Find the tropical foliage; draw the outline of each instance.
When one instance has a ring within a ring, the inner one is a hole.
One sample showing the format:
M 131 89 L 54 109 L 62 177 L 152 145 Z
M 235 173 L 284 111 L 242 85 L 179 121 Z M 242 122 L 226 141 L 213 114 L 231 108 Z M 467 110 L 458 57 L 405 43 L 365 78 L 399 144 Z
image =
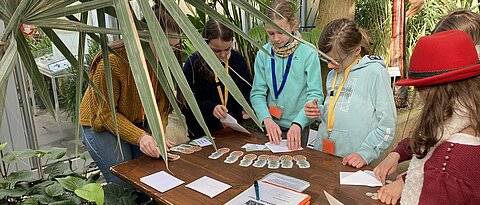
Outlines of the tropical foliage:
M 388 63 L 389 61 L 389 48 L 391 35 L 392 7 L 391 0 L 357 0 L 356 5 L 355 21 L 363 28 L 366 30 L 372 41 L 372 54 L 383 56 Z M 424 0 L 423 7 L 414 15 L 407 18 L 405 27 L 406 39 L 405 41 L 407 66 L 408 68 L 409 57 L 416 43 L 421 36 L 428 35 L 433 31 L 437 22 L 449 12 L 457 8 L 466 8 L 478 13 L 479 11 L 479 5 L 478 0 L 442 0 L 438 1 L 434 0 Z M 405 8 L 409 8 L 414 5 L 407 4 Z
M 71 67 L 70 72 L 72 75 L 68 77 L 66 85 L 61 87 L 61 93 L 63 93 L 65 101 L 64 103 L 65 105 L 64 111 L 69 119 L 73 122 L 75 122 L 76 118 L 76 82 L 77 70 L 72 68 Z M 89 69 L 89 65 L 90 65 L 97 52 L 101 50 L 99 43 L 93 40 L 89 39 L 88 42 L 88 50 L 86 54 L 85 54 L 84 73 L 88 73 Z M 83 85 L 81 91 L 83 93 L 85 93 L 88 83 L 88 77 L 87 75 L 82 84 Z
M 164 132 L 158 109 L 155 105 L 155 101 L 147 67 L 147 60 L 155 72 L 157 78 L 166 92 L 168 99 L 173 106 L 176 114 L 181 112 L 175 98 L 174 92 L 177 87 L 184 96 L 192 111 L 209 138 L 213 141 L 198 106 L 185 78 L 178 62 L 174 60 L 174 54 L 168 43 L 167 38 L 147 1 L 137 1 L 145 18 L 146 22 L 142 22 L 133 15 L 129 0 L 0 0 L 0 19 L 6 23 L 5 31 L 0 38 L 0 115 L 4 108 L 6 84 L 16 58 L 19 55 L 41 99 L 53 117 L 53 107 L 47 91 L 45 84 L 26 41 L 19 28 L 23 24 L 33 25 L 44 33 L 60 51 L 78 73 L 85 74 L 76 76 L 76 114 L 78 123 L 78 110 L 82 94 L 83 83 L 86 76 L 83 68 L 85 59 L 85 50 L 87 35 L 92 39 L 100 44 L 105 62 L 105 74 L 108 87 L 108 95 L 103 97 L 110 105 L 117 132 L 116 114 L 114 110 L 113 89 L 111 85 L 111 74 L 107 56 L 110 53 L 117 54 L 108 47 L 107 35 L 121 35 L 124 41 L 133 76 L 153 135 L 159 146 L 162 157 L 166 160 L 166 154 Z M 165 7 L 182 29 L 185 35 L 229 90 L 231 95 L 237 100 L 258 125 L 260 124 L 253 111 L 233 81 L 223 68 L 220 62 L 193 25 L 184 14 L 175 0 L 156 1 L 156 3 Z M 258 49 L 266 52 L 257 41 L 251 38 L 222 14 L 206 4 L 201 0 L 185 0 L 191 6 L 224 24 Z M 258 20 L 280 30 L 289 36 L 294 37 L 282 29 L 248 2 L 239 0 L 225 0 L 223 3 L 242 10 Z M 54 29 L 74 31 L 79 32 L 78 52 L 75 57 L 60 39 Z M 117 18 L 121 29 L 105 28 L 105 14 Z M 89 11 L 96 11 L 99 27 L 86 24 Z M 76 134 L 78 142 L 80 126 L 77 122 Z M 253 0 L 259 5 L 266 6 L 259 0 Z M 151 44 L 160 49 L 155 49 L 156 53 L 150 48 Z M 87 79 L 91 87 L 96 87 Z
M 96 88 L 88 78 L 85 67 L 90 57 L 84 52 L 88 42 L 98 44 L 106 61 L 106 74 L 109 94 L 103 98 L 113 106 L 113 101 L 110 69 L 107 56 L 115 52 L 108 47 L 108 35 L 121 35 L 124 40 L 133 75 L 154 136 L 165 160 L 166 154 L 164 132 L 155 102 L 147 66 L 147 62 L 154 69 L 156 75 L 176 113 L 181 113 L 175 98 L 176 90 L 181 91 L 203 129 L 213 141 L 192 92 L 168 43 L 167 38 L 147 1 L 138 1 L 141 11 L 145 17 L 145 22 L 140 21 L 132 12 L 130 0 L 0 0 L 0 19 L 5 23 L 5 32 L 0 35 L 0 117 L 3 114 L 8 79 L 19 56 L 40 98 L 44 103 L 51 115 L 55 117 L 53 106 L 43 77 L 40 73 L 34 59 L 34 50 L 55 45 L 69 62 L 77 75 L 70 82 L 69 93 L 74 96 L 70 102 L 70 113 L 78 123 L 79 104 L 86 84 Z M 266 24 L 281 29 L 263 14 L 270 0 L 184 0 L 192 11 L 190 15 L 185 15 L 175 0 L 156 0 L 156 4 L 162 4 L 172 15 L 183 31 L 185 54 L 190 54 L 194 51 L 198 51 L 230 91 L 232 95 L 245 109 L 258 125 L 260 124 L 253 111 L 223 67 L 199 33 L 208 17 L 214 18 L 233 30 L 236 34 L 237 47 L 252 67 L 255 53 L 259 50 L 265 52 L 261 46 L 268 40 L 263 25 Z M 97 185 L 85 186 L 94 181 L 96 176 L 86 177 L 83 170 L 74 170 L 70 163 L 53 162 L 44 168 L 47 175 L 38 180 L 31 179 L 31 172 L 23 171 L 7 174 L 9 170 L 4 170 L 0 182 L 0 202 L 16 202 L 24 200 L 50 203 L 45 198 L 78 202 L 94 201 L 100 203 L 100 195 L 88 199 L 89 191 L 99 190 Z M 388 57 L 391 27 L 391 0 L 357 0 L 356 21 L 369 33 L 373 43 L 373 53 Z M 478 0 L 425 0 L 425 4 L 418 14 L 407 19 L 406 57 L 410 54 L 419 37 L 431 33 L 439 19 L 454 8 L 471 8 L 478 12 Z M 36 156 L 51 160 L 57 160 L 64 155 L 64 149 L 57 148 L 47 151 L 27 150 L 5 154 L 2 159 L 8 165 Z M 79 33 L 78 53 L 71 53 L 62 40 L 58 36 L 56 30 L 74 31 Z M 23 35 L 20 28 L 24 24 L 33 25 L 45 36 L 44 41 L 37 42 Z M 320 32 L 317 28 L 303 34 L 305 40 L 315 45 Z M 106 27 L 105 15 L 116 17 L 121 29 Z M 90 11 L 96 11 L 98 26 L 93 26 L 86 23 Z M 64 182 L 71 180 L 79 182 L 75 187 L 69 187 Z M 76 137 L 78 142 L 80 127 L 77 122 Z M 162 49 L 151 50 L 150 44 Z M 241 31 L 245 26 L 249 28 L 248 33 Z M 248 16 L 249 21 L 242 21 L 243 16 Z M 44 192 L 35 192 L 40 187 Z M 112 114 L 116 119 L 116 114 L 112 109 Z M 109 192 L 105 189 L 105 199 Z M 223 11 L 216 10 L 219 6 Z
M 76 78 L 69 82 L 76 85 L 70 87 L 69 92 L 75 94 L 74 102 L 75 110 L 70 112 L 78 123 L 79 106 L 86 83 L 98 91 L 88 77 L 85 67 L 87 59 L 85 53 L 87 37 L 101 46 L 104 62 L 108 93 L 104 98 L 114 109 L 114 104 L 111 72 L 107 56 L 111 54 L 117 55 L 108 45 L 107 36 L 112 35 L 121 35 L 124 41 L 131 69 L 152 133 L 160 149 L 162 157 L 166 160 L 166 149 L 164 133 L 156 105 L 147 67 L 147 62 L 153 68 L 157 77 L 176 113 L 181 113 L 175 97 L 175 88 L 181 92 L 207 135 L 213 141 L 198 106 L 172 50 L 158 20 L 147 1 L 137 1 L 145 18 L 145 23 L 134 16 L 129 0 L 0 0 L 0 19 L 6 24 L 4 32 L 0 37 L 0 117 L 3 113 L 8 79 L 19 56 L 38 94 L 51 115 L 55 116 L 45 81 L 39 71 L 32 52 L 35 48 L 29 47 L 29 42 L 19 29 L 22 24 L 33 25 L 47 37 L 45 42 L 52 42 L 70 63 Z M 41 203 L 80 204 L 88 201 L 100 204 L 114 200 L 111 204 L 131 204 L 130 193 L 124 194 L 120 188 L 109 185 L 102 187 L 95 182 L 98 176 L 87 177 L 78 173 L 72 168 L 70 160 L 67 164 L 60 161 L 38 168 L 48 174 L 47 178 L 41 177 L 37 180 L 32 179 L 31 170 L 9 173 L 8 169 L 3 172 L 2 188 L 0 192 L 0 202 L 34 204 Z M 156 0 L 156 4 L 162 4 L 180 26 L 188 41 L 188 45 L 198 51 L 228 89 L 230 93 L 242 106 L 259 127 L 260 124 L 253 111 L 231 78 L 224 70 L 220 62 L 202 38 L 187 16 L 183 14 L 175 0 L 160 1 Z M 258 41 L 251 38 L 221 13 L 210 7 L 201 0 L 185 0 L 193 7 L 216 19 L 237 33 L 244 42 L 266 52 Z M 51 151 L 29 150 L 7 154 L 3 160 L 8 165 L 33 157 L 58 159 L 64 155 L 65 149 L 56 149 Z M 238 11 L 242 10 L 258 20 L 270 25 L 293 37 L 284 31 L 249 3 L 239 0 L 223 1 Z M 78 53 L 71 53 L 64 42 L 58 37 L 57 30 L 77 31 L 79 35 Z M 118 18 L 120 29 L 106 27 L 106 14 Z M 86 23 L 90 11 L 96 11 L 98 26 L 93 26 Z M 80 125 L 76 122 L 76 142 L 79 142 Z M 113 116 L 117 134 L 116 112 L 112 109 Z M 159 49 L 150 49 L 152 44 Z
M 457 8 L 463 8 L 470 9 L 475 12 L 479 12 L 479 6 L 478 0 L 454 0 L 450 1 L 446 0 L 441 1 L 429 0 L 425 0 L 423 8 L 418 14 L 413 16 L 407 20 L 406 31 L 406 48 L 407 63 L 409 58 L 418 39 L 422 36 L 431 34 L 433 31 L 437 22 L 444 16 L 451 11 Z
M 0 180 L 0 204 L 18 204 L 22 201 L 22 204 L 50 204 L 54 203 L 61 204 L 85 204 L 89 202 L 93 202 L 97 204 L 103 204 L 106 193 L 111 194 L 110 190 L 118 188 L 111 185 L 103 187 L 96 182 L 99 178 L 99 173 L 87 175 L 87 170 L 95 164 L 86 164 L 87 160 L 89 156 L 87 152 L 81 154 L 80 159 L 84 165 L 80 168 L 76 169 L 71 160 L 65 161 L 60 159 L 65 156 L 67 149 L 54 147 L 47 151 L 39 150 L 33 150 L 29 149 L 21 151 L 7 152 L 2 156 L 1 160 L 6 166 L 6 170 L 0 170 L 2 177 Z M 47 165 L 43 169 L 42 176 L 38 179 L 33 178 L 33 172 L 29 170 L 23 170 L 9 173 L 9 166 L 18 163 L 25 163 L 24 160 L 34 156 L 39 158 L 45 160 Z M 0 151 L 4 149 L 7 144 L 0 144 Z M 130 197 L 132 201 L 134 197 Z
M 101 45 L 104 56 L 114 52 L 107 47 L 107 35 L 122 35 L 125 43 L 132 72 L 154 136 L 160 148 L 162 156 L 166 156 L 164 133 L 155 103 L 153 92 L 147 70 L 146 58 L 155 70 L 158 78 L 176 112 L 180 113 L 174 94 L 174 88 L 177 87 L 181 91 L 195 115 L 209 137 L 211 137 L 197 104 L 182 72 L 181 67 L 174 59 L 172 49 L 156 49 L 156 56 L 145 39 L 149 38 L 157 48 L 170 48 L 167 42 L 167 37 L 164 33 L 149 4 L 144 1 L 138 1 L 147 23 L 139 21 L 133 14 L 128 0 L 97 0 L 87 1 L 65 0 L 61 1 L 53 0 L 0 0 L 0 19 L 4 21 L 6 25 L 5 31 L 0 39 L 0 93 L 2 97 L 0 103 L 0 111 L 3 112 L 5 96 L 6 84 L 16 58 L 19 54 L 39 96 L 53 117 L 53 107 L 42 76 L 39 72 L 31 51 L 24 36 L 19 29 L 22 24 L 34 25 L 37 29 L 41 29 L 45 34 L 67 59 L 78 73 L 84 73 L 83 67 L 85 59 L 84 49 L 87 41 L 86 35 Z M 260 124 L 253 111 L 231 79 L 222 68 L 221 64 L 174 0 L 155 2 L 164 5 L 181 27 L 185 35 L 218 75 L 231 92 L 232 96 L 241 104 L 258 125 Z M 245 34 L 221 14 L 199 0 L 187 0 L 188 3 L 200 10 L 204 10 L 209 16 L 219 20 L 257 47 L 261 46 Z M 80 35 L 78 44 L 79 48 L 77 54 L 72 54 L 58 36 L 54 29 L 78 31 Z M 273 24 L 268 18 L 246 2 L 235 0 L 229 0 L 233 4 L 267 23 Z M 80 102 L 85 75 L 76 75 L 76 105 Z M 105 28 L 105 18 L 107 14 L 118 18 L 121 29 Z M 89 11 L 97 11 L 99 27 L 86 24 Z M 110 69 L 107 65 L 106 74 L 110 92 L 112 93 Z M 113 105 L 113 95 L 104 96 L 106 101 Z M 77 126 L 77 138 L 80 130 Z M 78 119 L 78 105 L 76 115 Z M 114 119 L 116 112 L 112 112 Z
M 391 0 L 357 0 L 356 5 L 355 20 L 358 25 L 365 30 L 370 38 L 372 45 L 372 55 L 378 55 L 384 57 L 385 62 L 389 62 L 389 50 L 391 34 L 392 18 L 392 7 Z

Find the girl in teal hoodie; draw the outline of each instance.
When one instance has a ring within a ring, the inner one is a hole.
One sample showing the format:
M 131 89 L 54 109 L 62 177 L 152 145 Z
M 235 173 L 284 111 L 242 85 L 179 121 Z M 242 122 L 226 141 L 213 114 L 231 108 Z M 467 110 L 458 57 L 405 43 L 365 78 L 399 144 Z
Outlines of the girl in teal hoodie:
M 337 19 L 327 25 L 320 38 L 318 44 L 320 50 L 333 58 L 336 62 L 326 60 L 331 70 L 328 75 L 326 84 L 327 96 L 323 106 L 317 106 L 319 100 L 314 100 L 305 106 L 305 112 L 310 119 L 320 117 L 326 121 L 320 124 L 315 145 L 315 149 L 339 156 L 344 157 L 342 163 L 348 165 L 359 168 L 369 163 L 380 155 L 393 141 L 396 122 L 396 108 L 394 103 L 393 94 L 390 83 L 390 78 L 383 61 L 380 57 L 367 55 L 369 45 L 367 37 L 352 20 L 344 19 Z
M 266 27 L 270 42 L 263 47 L 272 54 L 273 58 L 261 51 L 257 52 L 254 68 L 255 75 L 250 98 L 253 107 L 258 117 L 265 126 L 270 141 L 278 145 L 282 138 L 287 138 L 287 145 L 289 149 L 295 150 L 302 146 L 306 146 L 308 135 L 308 126 L 313 120 L 308 119 L 303 109 L 306 103 L 316 98 L 323 99 L 321 78 L 319 58 L 315 50 L 302 43 L 295 40 L 271 27 Z M 291 3 L 285 0 L 275 0 L 270 3 L 270 7 L 276 11 L 267 10 L 265 14 L 286 31 L 299 36 L 297 29 L 298 25 L 298 21 L 294 18 L 294 11 Z

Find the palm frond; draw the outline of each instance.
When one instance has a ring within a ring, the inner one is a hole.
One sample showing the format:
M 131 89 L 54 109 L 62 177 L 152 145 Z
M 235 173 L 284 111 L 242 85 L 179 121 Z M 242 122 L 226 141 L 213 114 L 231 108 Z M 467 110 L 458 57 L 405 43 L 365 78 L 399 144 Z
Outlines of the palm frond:
M 39 68 L 38 68 L 33 55 L 30 50 L 27 42 L 21 31 L 17 30 L 15 37 L 17 44 L 18 55 L 19 54 L 22 61 L 25 65 L 26 70 L 32 80 L 34 86 L 38 92 L 37 93 L 51 115 L 55 120 L 55 113 L 52 101 L 51 100 L 43 75 L 39 72 Z
M 120 153 L 123 159 L 123 149 L 121 149 L 121 140 L 119 132 L 116 112 L 115 107 L 115 103 L 113 91 L 111 69 L 109 60 L 108 43 L 107 36 L 104 34 L 100 34 L 100 44 L 103 52 L 102 53 L 103 60 L 104 64 L 105 74 L 105 79 L 107 87 L 108 93 L 108 100 L 112 115 L 115 129 L 115 133 L 117 137 L 117 146 L 119 147 Z M 104 9 L 98 9 L 97 12 L 97 17 L 99 25 L 99 27 L 105 28 L 106 27 L 105 22 L 105 13 Z
M 164 131 L 159 113 L 154 96 L 155 96 L 150 79 L 143 50 L 142 50 L 138 33 L 135 24 L 133 15 L 130 10 L 128 0 L 117 0 L 114 4 L 119 22 L 123 32 L 125 46 L 135 82 L 138 91 L 150 126 L 152 130 L 152 136 L 157 140 L 157 144 L 160 150 L 161 155 L 165 162 L 168 168 L 168 162 Z
M 43 11 L 37 12 L 28 17 L 27 20 L 32 21 L 46 19 L 53 19 L 57 18 L 89 11 L 102 8 L 108 7 L 113 5 L 113 1 L 111 0 L 94 0 L 96 1 L 91 1 L 76 5 L 66 7 L 62 7 L 64 6 L 64 4 L 60 4 L 60 5 L 55 7 L 55 6 L 51 9 L 47 9 Z M 73 2 L 71 1 L 67 1 L 67 3 Z
M 0 60 L 0 116 L 3 116 L 3 111 L 5 106 L 6 94 L 7 85 L 8 79 L 13 70 L 13 65 L 18 54 L 17 49 L 16 41 L 12 41 L 8 47 L 5 52 L 5 55 Z M 0 124 L 1 126 L 2 122 L 3 117 L 0 117 Z
M 10 8 L 16 8 L 13 14 L 8 22 L 4 22 L 8 24 L 6 24 L 5 29 L 3 35 L 0 39 L 0 41 L 6 41 L 8 38 L 12 33 L 12 31 L 19 27 L 20 23 L 20 19 L 23 17 L 24 13 L 28 6 L 30 2 L 30 0 L 22 0 L 18 6 L 19 7 L 13 7 L 13 5 L 12 4 Z M 0 49 L 4 46 L 0 45 Z M 9 2 L 11 1 L 6 1 Z
M 97 27 L 85 24 L 80 22 L 76 22 L 63 19 L 40 19 L 42 20 L 25 21 L 26 24 L 33 25 L 37 27 L 53 29 L 57 29 L 71 31 L 77 31 L 81 32 L 92 33 L 109 34 L 118 35 L 122 34 L 122 32 L 120 29 L 106 28 Z
M 185 1 L 193 6 L 197 9 L 199 9 L 207 13 L 212 17 L 233 31 L 252 44 L 261 50 L 268 55 L 272 57 L 270 53 L 266 50 L 264 49 L 262 45 L 250 37 L 239 28 L 235 25 L 229 20 L 212 8 L 207 5 L 202 1 L 198 0 L 185 0 Z
M 168 1 L 162 1 L 162 3 L 182 29 L 185 34 L 199 51 L 203 58 L 218 76 L 227 89 L 229 89 L 230 93 L 252 118 L 259 127 L 261 127 L 261 124 L 251 108 L 240 91 L 231 78 L 226 72 L 223 68 L 220 62 L 208 45 L 206 44 L 205 40 L 201 37 L 185 15 L 183 14 L 178 6 L 172 2 Z M 258 13 L 260 12 L 254 10 Z

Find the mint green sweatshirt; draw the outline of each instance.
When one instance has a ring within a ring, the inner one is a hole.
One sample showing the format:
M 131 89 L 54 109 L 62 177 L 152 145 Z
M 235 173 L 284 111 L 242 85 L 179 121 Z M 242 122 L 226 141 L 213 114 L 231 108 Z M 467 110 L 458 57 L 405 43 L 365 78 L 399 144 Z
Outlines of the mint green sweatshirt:
M 335 143 L 335 155 L 344 157 L 354 152 L 358 153 L 364 160 L 368 163 L 377 158 L 391 143 L 394 137 L 396 124 L 396 109 L 391 88 L 390 77 L 381 58 L 377 56 L 364 56 L 358 63 L 352 67 L 334 110 L 335 117 L 333 129 L 329 139 Z M 319 127 L 316 141 L 314 148 L 321 151 L 323 150 L 323 139 L 327 138 L 327 123 L 322 122 Z M 335 74 L 333 70 L 328 73 L 326 85 L 327 93 L 330 92 Z M 319 107 L 325 119 L 328 120 L 328 113 L 329 95 L 325 99 L 324 105 Z M 338 73 L 336 84 L 333 93 L 336 94 L 338 87 L 342 80 L 344 72 Z
M 296 122 L 304 128 L 309 125 L 313 120 L 308 119 L 304 111 L 304 105 L 317 97 L 321 103 L 323 100 L 322 81 L 320 68 L 320 64 L 317 52 L 301 42 L 294 53 L 289 74 L 284 87 L 277 100 L 275 98 L 272 77 L 271 57 L 260 50 L 257 54 L 254 66 L 254 79 L 250 97 L 252 105 L 260 121 L 270 117 L 280 126 L 286 128 L 290 128 L 292 122 Z M 284 72 L 286 68 L 288 57 L 284 58 L 275 55 L 275 69 L 276 73 L 277 89 L 279 89 L 281 84 Z M 283 112 L 280 119 L 270 116 L 269 109 L 270 104 L 282 108 Z M 271 46 L 268 42 L 264 47 L 267 51 L 271 52 Z

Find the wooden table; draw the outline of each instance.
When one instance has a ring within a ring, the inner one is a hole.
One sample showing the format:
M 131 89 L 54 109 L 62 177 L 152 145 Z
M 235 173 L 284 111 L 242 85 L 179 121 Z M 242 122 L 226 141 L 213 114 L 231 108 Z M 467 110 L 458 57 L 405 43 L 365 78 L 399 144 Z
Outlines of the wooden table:
M 163 160 L 151 158 L 146 156 L 117 165 L 110 169 L 113 173 L 142 191 L 146 193 L 156 200 L 166 204 L 177 204 L 186 205 L 193 204 L 198 205 L 202 204 L 209 205 L 225 203 L 252 185 L 253 181 L 260 179 L 269 173 L 276 172 L 302 179 L 310 182 L 311 186 L 303 192 L 311 195 L 311 204 L 328 204 L 323 191 L 324 190 L 345 204 L 382 204 L 365 195 L 366 192 L 376 192 L 377 188 L 361 186 L 348 186 L 339 184 L 339 171 L 357 171 L 358 169 L 341 165 L 341 158 L 307 148 L 301 151 L 286 153 L 292 155 L 300 154 L 305 155 L 310 163 L 311 167 L 307 169 L 301 169 L 296 165 L 290 169 L 268 169 L 267 165 L 262 168 L 256 168 L 252 166 L 246 167 L 238 166 L 240 159 L 234 164 L 228 164 L 223 162 L 228 153 L 216 160 L 207 158 L 214 150 L 213 146 L 208 146 L 193 154 L 187 155 L 179 153 L 180 159 L 169 163 L 169 167 L 175 176 L 186 183 L 162 193 L 140 182 L 140 178 L 166 169 L 165 165 Z M 262 134 L 256 134 L 248 135 L 233 131 L 228 128 L 214 133 L 217 148 L 228 147 L 232 151 L 237 150 L 246 151 L 240 147 L 247 143 L 263 144 L 269 140 Z M 231 188 L 213 198 L 204 195 L 185 186 L 185 185 L 202 177 L 207 176 L 231 185 Z M 272 154 L 271 152 L 261 151 L 259 152 L 248 152 L 258 154 Z M 362 168 L 372 170 L 372 166 Z

